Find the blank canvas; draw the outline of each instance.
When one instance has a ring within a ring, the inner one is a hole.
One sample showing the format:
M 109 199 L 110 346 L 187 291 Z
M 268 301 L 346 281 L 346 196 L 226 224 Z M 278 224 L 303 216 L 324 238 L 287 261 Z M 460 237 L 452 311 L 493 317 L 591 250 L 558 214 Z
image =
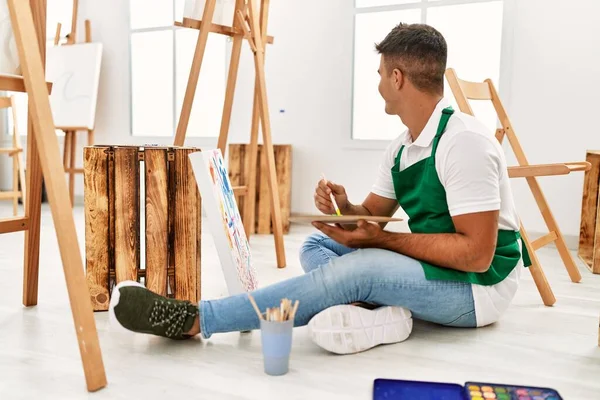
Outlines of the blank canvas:
M 53 46 L 47 48 L 46 79 L 53 83 L 50 101 L 55 126 L 59 128 L 64 127 L 73 127 L 94 129 L 102 52 L 102 43 L 82 43 L 73 45 Z

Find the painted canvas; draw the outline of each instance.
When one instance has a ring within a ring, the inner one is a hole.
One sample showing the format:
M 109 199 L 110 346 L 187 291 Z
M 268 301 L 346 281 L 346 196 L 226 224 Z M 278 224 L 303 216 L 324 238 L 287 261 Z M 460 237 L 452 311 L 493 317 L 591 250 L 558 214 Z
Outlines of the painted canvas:
M 65 46 L 49 46 L 47 50 L 46 75 L 47 80 L 53 83 L 50 101 L 55 127 L 77 127 L 94 129 L 102 53 L 102 43 L 82 43 Z
M 189 156 L 202 199 L 202 203 L 221 263 L 229 294 L 238 294 L 257 289 L 258 283 L 252 262 L 250 249 L 234 194 L 220 150 L 205 150 L 193 153 Z

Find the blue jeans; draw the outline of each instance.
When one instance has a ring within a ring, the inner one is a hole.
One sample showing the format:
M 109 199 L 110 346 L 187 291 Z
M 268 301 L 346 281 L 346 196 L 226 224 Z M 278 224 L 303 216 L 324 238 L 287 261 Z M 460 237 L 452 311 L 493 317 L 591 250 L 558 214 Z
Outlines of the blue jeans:
M 256 290 L 252 294 L 261 310 L 279 305 L 281 299 L 299 300 L 299 307 L 295 319 L 295 326 L 305 326 L 314 315 L 332 306 L 357 302 L 405 307 L 411 311 L 414 318 L 454 327 L 476 327 L 476 319 L 471 284 L 462 282 L 427 280 L 419 261 L 394 252 L 378 249 L 366 249 L 356 250 L 345 247 L 322 234 L 314 234 L 305 241 L 300 252 L 300 262 L 306 274 Z M 246 294 L 242 294 L 216 300 L 201 301 L 199 305 L 201 334 L 205 339 L 215 333 L 259 329 L 259 321 Z

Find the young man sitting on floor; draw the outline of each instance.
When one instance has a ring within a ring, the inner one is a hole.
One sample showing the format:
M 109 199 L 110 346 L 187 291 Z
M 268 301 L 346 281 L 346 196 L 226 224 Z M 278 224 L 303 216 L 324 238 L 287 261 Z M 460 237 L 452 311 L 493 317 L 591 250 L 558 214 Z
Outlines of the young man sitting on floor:
M 323 233 L 310 236 L 301 249 L 301 262 L 306 274 L 255 291 L 253 295 L 261 310 L 274 306 L 283 298 L 298 299 L 300 304 L 295 320 L 296 327 L 308 324 L 316 344 L 336 353 L 354 353 L 382 344 L 403 341 L 412 330 L 412 317 L 452 327 L 479 327 L 495 322 L 506 309 L 515 294 L 526 254 L 519 235 L 519 221 L 514 205 L 503 151 L 492 133 L 473 117 L 452 110 L 443 94 L 447 54 L 446 42 L 438 31 L 424 24 L 399 24 L 375 47 L 381 55 L 379 92 L 385 101 L 385 113 L 399 116 L 408 129 L 392 142 L 386 151 L 374 187 L 360 206 L 351 204 L 342 185 L 319 182 L 315 195 L 316 208 L 329 215 L 334 211 L 328 195 L 332 192 L 343 214 L 392 216 L 400 206 L 408 214 L 411 233 L 391 233 L 378 224 L 361 221 L 352 230 L 319 223 L 313 225 Z M 214 333 L 258 329 L 259 322 L 246 294 L 215 300 L 201 301 L 198 305 L 159 296 L 133 282 L 121 282 L 113 292 L 110 307 L 111 319 L 128 330 L 180 339 L 200 334 L 206 339 Z M 359 307 L 355 303 L 374 304 L 374 309 Z

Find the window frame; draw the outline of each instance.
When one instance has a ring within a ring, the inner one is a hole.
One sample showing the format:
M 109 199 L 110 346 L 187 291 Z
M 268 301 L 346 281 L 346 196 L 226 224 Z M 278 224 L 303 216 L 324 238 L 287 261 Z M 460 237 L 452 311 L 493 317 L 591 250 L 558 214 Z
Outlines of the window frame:
M 133 29 L 131 26 L 131 3 L 129 0 L 127 9 L 128 15 L 129 32 L 128 41 L 128 71 L 129 89 L 128 93 L 129 115 L 129 137 L 133 140 L 145 141 L 143 143 L 164 144 L 174 140 L 180 115 L 177 111 L 177 47 L 176 32 L 181 29 L 191 29 L 177 26 L 174 23 L 170 25 Z M 133 59 L 132 38 L 135 33 L 156 32 L 158 31 L 172 31 L 172 36 L 173 56 L 172 63 L 173 68 L 172 81 L 172 88 L 173 100 L 172 104 L 173 122 L 173 130 L 171 135 L 158 135 L 134 134 L 133 123 Z M 215 136 L 186 136 L 186 145 L 205 147 L 216 146 L 218 138 L 218 131 Z M 231 41 L 227 39 L 225 52 L 226 56 L 225 63 L 228 69 L 231 49 Z M 177 0 L 172 0 L 174 21 L 178 19 L 178 13 Z M 227 77 L 228 72 L 226 68 L 224 76 Z M 194 48 L 189 50 L 193 52 Z
M 352 28 L 352 72 L 350 76 L 351 97 L 350 114 L 350 132 L 344 132 L 341 142 L 344 149 L 378 151 L 385 150 L 392 140 L 386 139 L 354 139 L 354 110 L 356 105 L 354 81 L 355 77 L 356 16 L 360 14 L 391 11 L 421 9 L 421 23 L 426 23 L 427 17 L 427 10 L 431 8 L 455 5 L 486 3 L 498 1 L 502 2 L 503 15 L 500 52 L 499 80 L 502 84 L 499 89 L 499 95 L 503 97 L 503 102 L 508 109 L 510 97 L 506 96 L 506 87 L 510 87 L 511 75 L 510 61 L 512 57 L 513 39 L 513 20 L 516 10 L 516 0 L 415 0 L 413 3 L 366 7 L 358 7 L 354 0 Z M 449 98 L 453 93 L 444 93 Z

